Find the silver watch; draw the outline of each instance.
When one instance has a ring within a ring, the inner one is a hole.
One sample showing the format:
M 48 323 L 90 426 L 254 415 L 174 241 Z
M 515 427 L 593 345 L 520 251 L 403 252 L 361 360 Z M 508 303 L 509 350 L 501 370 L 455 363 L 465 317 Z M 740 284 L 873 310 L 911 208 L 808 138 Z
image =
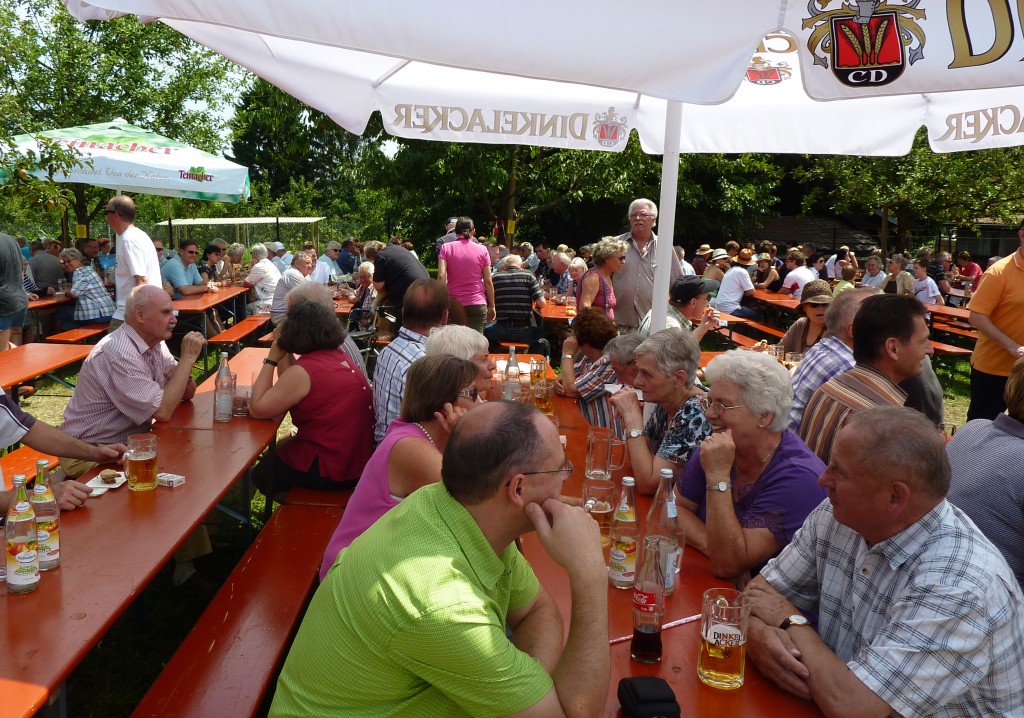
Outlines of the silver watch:
M 707 491 L 713 491 L 725 493 L 731 489 L 731 483 L 723 481 L 718 482 L 707 485 Z
M 627 432 L 627 439 L 633 439 L 638 438 L 644 435 L 643 429 L 632 429 Z

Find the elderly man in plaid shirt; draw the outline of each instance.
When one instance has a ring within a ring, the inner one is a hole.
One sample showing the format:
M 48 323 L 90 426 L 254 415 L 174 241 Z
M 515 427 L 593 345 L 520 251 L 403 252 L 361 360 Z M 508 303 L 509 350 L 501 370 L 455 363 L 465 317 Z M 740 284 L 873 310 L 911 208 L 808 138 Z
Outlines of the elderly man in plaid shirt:
M 748 644 L 752 660 L 762 673 L 791 693 L 814 700 L 826 716 L 1024 716 L 1024 618 L 1021 589 L 1001 553 L 960 509 L 945 501 L 951 478 L 942 438 L 925 416 L 905 407 L 877 407 L 853 414 L 840 433 L 828 467 L 818 482 L 828 490 L 829 498 L 810 514 L 790 544 L 745 589 L 752 602 Z M 816 629 L 804 614 L 818 614 Z
M 84 265 L 85 259 L 77 249 L 68 248 L 61 251 L 59 257 L 63 269 L 73 273 L 71 287 L 67 293 L 77 301 L 71 304 L 65 304 L 58 308 L 56 315 L 65 329 L 92 323 L 109 325 L 116 306 L 99 275 L 90 266 Z

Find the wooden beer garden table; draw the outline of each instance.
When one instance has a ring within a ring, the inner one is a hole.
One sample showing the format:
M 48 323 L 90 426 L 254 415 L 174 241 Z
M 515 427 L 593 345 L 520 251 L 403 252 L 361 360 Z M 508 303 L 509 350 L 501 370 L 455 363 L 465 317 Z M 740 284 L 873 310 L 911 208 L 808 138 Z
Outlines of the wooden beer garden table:
M 704 591 L 710 588 L 731 586 L 729 582 L 712 576 L 709 558 L 687 546 L 674 593 L 667 598 L 663 623 L 680 620 L 689 622 L 662 630 L 663 656 L 661 663 L 651 665 L 639 664 L 629 658 L 632 632 L 632 591 L 608 587 L 609 635 L 611 642 L 611 678 L 604 716 L 622 716 L 616 694 L 618 683 L 623 676 L 658 675 L 670 684 L 682 709 L 682 716 L 730 716 L 774 718 L 781 715 L 791 718 L 822 715 L 813 704 L 786 693 L 766 679 L 748 662 L 745 671 L 745 685 L 738 690 L 728 691 L 711 688 L 701 683 L 696 672 L 701 604 Z M 555 415 L 559 418 L 561 434 L 566 436 L 566 454 L 576 468 L 563 487 L 563 495 L 581 497 L 585 468 L 587 423 L 574 400 L 555 396 Z M 571 614 L 571 593 L 568 575 L 545 551 L 533 532 L 520 537 L 522 548 L 540 581 L 558 606 L 568 632 Z M 642 525 L 653 499 L 637 494 L 637 511 Z M 630 472 L 627 454 L 624 468 L 612 474 L 617 481 Z
M 556 304 L 551 301 L 547 301 L 546 305 L 540 312 L 541 316 L 544 318 L 545 322 L 557 324 L 567 324 L 575 315 L 571 316 L 567 314 L 565 305 Z
M 85 359 L 93 347 L 89 345 L 81 345 L 75 344 L 67 345 L 43 343 L 31 343 L 19 346 L 0 353 L 0 387 L 8 391 L 27 381 L 46 375 L 69 388 L 75 388 L 52 374 L 56 370 Z M 14 398 L 18 394 L 13 392 Z
M 62 514 L 61 568 L 43 573 L 39 588 L 28 596 L 5 596 L 5 626 L 0 641 L 0 718 L 31 716 L 61 684 L 180 546 L 275 438 L 279 422 L 235 417 L 228 423 L 212 422 L 213 381 L 212 377 L 200 386 L 195 405 L 181 404 L 168 422 L 154 424 L 154 433 L 159 437 L 158 470 L 186 476 L 186 484 L 175 488 L 158 487 L 149 492 L 130 492 L 125 484 L 89 501 L 83 508 Z M 238 373 L 261 362 L 266 349 L 245 349 L 230 362 Z M 42 632 L 37 629 L 40 615 L 59 618 L 54 630 Z M 13 467 L 5 456 L 0 462 L 6 474 Z M 61 349 L 73 348 L 60 345 L 27 345 Z
M 61 304 L 68 302 L 73 301 L 72 297 L 66 294 L 57 294 L 49 295 L 41 293 L 39 295 L 40 299 L 29 301 L 28 306 L 28 311 L 47 309 L 51 309 Z
M 234 306 L 229 310 L 238 322 L 245 316 L 245 302 L 249 288 L 242 285 L 221 286 L 217 292 L 208 292 L 172 300 L 172 305 L 179 315 L 198 315 L 199 319 L 197 329 L 207 336 L 207 328 L 206 311 L 231 300 Z M 190 320 L 183 320 L 190 324 L 194 323 Z

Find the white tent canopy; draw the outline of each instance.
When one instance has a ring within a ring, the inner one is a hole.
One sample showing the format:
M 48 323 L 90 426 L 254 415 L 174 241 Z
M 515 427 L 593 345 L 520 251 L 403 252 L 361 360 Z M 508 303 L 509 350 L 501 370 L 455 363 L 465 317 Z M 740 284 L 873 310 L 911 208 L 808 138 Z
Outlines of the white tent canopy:
M 1024 143 L 1024 95 L 1020 65 L 1020 5 L 979 0 L 921 6 L 921 0 L 754 0 L 617 3 L 522 0 L 514 8 L 455 0 L 373 2 L 320 0 L 224 0 L 202 3 L 184 0 L 64 0 L 69 10 L 79 19 L 111 19 L 125 13 L 165 23 L 329 115 L 344 128 L 361 135 L 372 112 L 380 110 L 388 133 L 444 141 L 529 144 L 584 149 L 622 149 L 627 132 L 635 128 L 646 151 L 664 154 L 659 233 L 673 236 L 678 153 L 744 151 L 897 155 L 907 153 L 917 130 L 927 123 L 932 147 L 940 152 Z M 488 42 L 469 45 L 459 40 L 463 32 L 493 31 Z M 668 296 L 668 274 L 657 272 L 654 296 Z M 670 241 L 659 247 L 659 266 L 667 267 L 672 258 Z M 664 306 L 656 303 L 653 327 L 663 326 Z

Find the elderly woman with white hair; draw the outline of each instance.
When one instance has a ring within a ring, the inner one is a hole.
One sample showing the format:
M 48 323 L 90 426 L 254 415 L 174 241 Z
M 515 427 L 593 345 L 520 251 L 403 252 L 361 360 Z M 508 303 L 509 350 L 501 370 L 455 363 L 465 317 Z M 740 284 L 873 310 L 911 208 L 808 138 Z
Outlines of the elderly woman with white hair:
M 771 356 L 756 352 L 733 350 L 711 360 L 704 372 L 711 389 L 703 401 L 704 411 L 714 431 L 701 444 L 678 480 L 679 515 L 687 543 L 709 557 L 714 575 L 744 584 L 771 558 L 788 545 L 808 514 L 828 496 L 817 480 L 827 467 L 795 434 L 786 430 L 792 395 L 789 373 Z
M 691 332 L 678 328 L 670 328 L 654 333 L 640 344 L 634 352 L 636 373 L 632 385 L 642 390 L 645 402 L 657 405 L 647 424 L 643 424 L 643 413 L 636 394 L 632 389 L 622 389 L 611 397 L 610 402 L 622 418 L 629 455 L 637 490 L 644 494 L 653 494 L 658 487 L 661 469 L 671 469 L 675 475 L 689 463 L 696 448 L 712 431 L 701 406 L 704 391 L 694 385 L 700 357 L 699 345 Z
M 425 356 L 433 356 L 445 354 L 471 361 L 480 369 L 474 384 L 478 394 L 490 390 L 492 375 L 496 365 L 489 355 L 489 342 L 483 335 L 468 326 L 447 325 L 432 330 L 425 344 Z
M 244 280 L 243 285 L 252 289 L 255 294 L 255 301 L 247 304 L 247 314 L 251 315 L 260 312 L 266 313 L 270 311 L 270 307 L 277 284 L 281 277 L 281 273 L 268 257 L 269 252 L 264 244 L 256 243 L 250 249 L 252 268 Z

